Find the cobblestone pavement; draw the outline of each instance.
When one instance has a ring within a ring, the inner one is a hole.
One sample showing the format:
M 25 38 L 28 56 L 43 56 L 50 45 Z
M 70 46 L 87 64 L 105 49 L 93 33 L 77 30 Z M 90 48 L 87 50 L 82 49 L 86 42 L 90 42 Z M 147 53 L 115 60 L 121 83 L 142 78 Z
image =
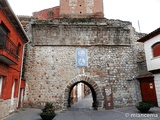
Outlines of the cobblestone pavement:
M 135 107 L 131 107 L 117 108 L 110 110 L 103 110 L 105 109 L 97 110 L 92 110 L 90 106 L 92 106 L 87 104 L 88 102 L 89 104 L 92 100 L 90 96 L 89 96 L 84 99 L 80 101 L 76 104 L 66 111 L 56 112 L 57 114 L 55 118 L 52 120 L 160 120 L 160 108 L 154 107 L 156 108 L 151 108 L 149 113 L 145 114 L 141 114 Z M 41 111 L 40 109 L 22 109 L 4 119 L 5 120 L 42 120 L 39 115 Z
M 88 95 L 84 98 L 80 100 L 76 103 L 72 105 L 72 108 L 83 108 L 92 109 L 92 107 L 93 99 L 91 94 Z
M 111 110 L 93 110 L 85 108 L 72 108 L 66 111 L 61 112 L 57 112 L 57 114 L 55 118 L 52 120 L 159 120 L 160 118 L 160 108 L 152 108 L 148 114 L 143 114 L 139 113 L 137 109 L 134 107 L 126 107 L 124 108 L 119 108 Z M 42 111 L 38 109 L 24 109 L 15 113 L 4 119 L 5 120 L 42 120 L 39 115 L 39 113 Z

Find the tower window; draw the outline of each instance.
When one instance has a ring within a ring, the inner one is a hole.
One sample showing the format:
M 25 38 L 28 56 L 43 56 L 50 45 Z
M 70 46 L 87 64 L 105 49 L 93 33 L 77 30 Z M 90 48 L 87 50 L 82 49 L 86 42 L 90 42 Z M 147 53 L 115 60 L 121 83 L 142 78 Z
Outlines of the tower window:
M 51 11 L 49 12 L 48 13 L 48 17 L 53 17 L 54 13 Z

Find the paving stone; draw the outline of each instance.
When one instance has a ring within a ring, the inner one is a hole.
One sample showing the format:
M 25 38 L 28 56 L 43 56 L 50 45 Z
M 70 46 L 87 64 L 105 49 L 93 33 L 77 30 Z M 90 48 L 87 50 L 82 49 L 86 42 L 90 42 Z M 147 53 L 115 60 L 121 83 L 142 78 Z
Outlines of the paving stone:
M 97 111 L 97 110 L 82 109 L 78 109 L 73 111 L 74 110 L 69 110 L 61 112 L 57 112 L 57 114 L 55 118 L 52 120 L 159 120 L 160 114 L 160 108 L 152 108 L 149 113 L 145 114 L 154 114 L 158 116 L 156 117 L 138 117 L 138 115 L 143 115 L 144 113 L 143 114 L 139 113 L 139 111 L 134 107 L 125 107 L 123 108 L 118 108 L 111 110 L 101 110 Z M 3 120 L 41 120 L 39 113 L 42 111 L 39 109 L 25 109 L 23 110 L 22 110 L 9 116 Z M 133 117 L 130 115 L 135 114 L 137 115 L 137 117 Z M 127 115 L 129 116 L 126 116 Z

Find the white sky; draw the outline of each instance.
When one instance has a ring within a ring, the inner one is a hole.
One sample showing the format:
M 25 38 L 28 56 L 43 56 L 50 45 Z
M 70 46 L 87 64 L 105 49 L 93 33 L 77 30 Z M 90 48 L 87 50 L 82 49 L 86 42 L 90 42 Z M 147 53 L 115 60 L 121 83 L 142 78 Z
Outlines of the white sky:
M 106 18 L 109 19 L 117 19 L 121 20 L 128 21 L 132 22 L 134 28 L 139 32 L 138 24 L 138 20 L 139 20 L 141 33 L 142 32 L 145 33 L 149 33 L 156 29 L 160 27 L 160 0 L 103 0 L 104 2 L 104 13 Z M 49 8 L 56 6 L 59 6 L 59 1 L 61 0 L 8 0 L 9 3 L 16 15 L 29 15 L 31 16 L 33 12 L 34 12 Z

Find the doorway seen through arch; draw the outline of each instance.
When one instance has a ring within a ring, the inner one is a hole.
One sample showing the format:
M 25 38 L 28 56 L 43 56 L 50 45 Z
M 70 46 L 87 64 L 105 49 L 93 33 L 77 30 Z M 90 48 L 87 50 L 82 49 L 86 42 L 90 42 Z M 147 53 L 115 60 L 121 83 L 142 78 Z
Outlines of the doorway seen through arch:
M 68 102 L 68 107 L 70 107 L 74 106 L 74 108 L 76 103 L 76 107 L 81 108 L 91 108 L 91 107 L 96 110 L 97 108 L 97 96 L 95 91 L 93 87 L 88 82 L 84 81 L 81 81 L 74 83 L 70 88 Z

